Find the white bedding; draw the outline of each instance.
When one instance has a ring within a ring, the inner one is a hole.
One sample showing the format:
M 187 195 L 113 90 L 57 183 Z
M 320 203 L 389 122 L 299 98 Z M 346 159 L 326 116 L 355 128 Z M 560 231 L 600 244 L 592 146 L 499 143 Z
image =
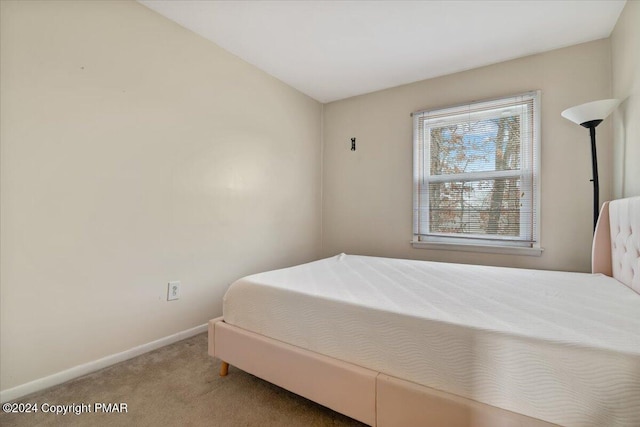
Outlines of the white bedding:
M 224 297 L 224 318 L 227 323 L 291 344 L 423 385 L 544 420 L 568 426 L 640 426 L 640 295 L 610 277 L 600 275 L 451 264 L 346 255 L 342 255 L 294 267 L 249 276 L 235 282 Z

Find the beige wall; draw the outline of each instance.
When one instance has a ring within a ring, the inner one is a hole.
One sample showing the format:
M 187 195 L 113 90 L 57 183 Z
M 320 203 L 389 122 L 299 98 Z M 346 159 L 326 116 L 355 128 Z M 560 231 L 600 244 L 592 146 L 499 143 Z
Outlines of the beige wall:
M 324 108 L 323 202 L 323 256 L 341 252 L 429 260 L 579 271 L 589 271 L 592 230 L 592 205 L 591 160 L 588 131 L 560 117 L 561 111 L 574 105 L 611 96 L 610 41 L 605 39 L 455 74 L 428 80 L 327 104 Z M 412 111 L 514 94 L 541 89 L 542 152 L 541 157 L 541 242 L 545 251 L 540 257 L 413 249 L 410 244 L 412 231 Z M 611 197 L 611 124 L 608 120 L 598 128 L 598 140 L 602 201 Z M 350 151 L 350 137 L 357 137 L 357 152 Z
M 613 93 L 614 97 L 624 100 L 613 116 L 614 126 L 614 197 L 627 197 L 640 195 L 640 0 L 628 0 L 611 36 L 612 56 Z
M 1 1 L 1 305 L 0 382 L 3 390 L 202 324 L 221 313 L 221 298 L 231 280 L 250 273 L 312 260 L 318 257 L 320 236 L 320 165 L 321 105 L 203 39 L 134 2 L 100 1 L 13 2 Z M 166 282 L 182 280 L 182 298 L 176 302 L 166 302 Z

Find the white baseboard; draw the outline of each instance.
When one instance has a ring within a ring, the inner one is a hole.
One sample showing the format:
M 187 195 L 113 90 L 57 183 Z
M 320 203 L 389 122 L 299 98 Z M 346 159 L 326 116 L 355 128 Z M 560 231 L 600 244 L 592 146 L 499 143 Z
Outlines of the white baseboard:
M 9 389 L 0 391 L 0 403 L 14 400 L 32 393 L 60 384 L 140 355 L 198 334 L 207 331 L 207 324 L 203 324 L 187 330 L 179 332 L 163 338 L 135 347 L 128 350 L 77 366 Z

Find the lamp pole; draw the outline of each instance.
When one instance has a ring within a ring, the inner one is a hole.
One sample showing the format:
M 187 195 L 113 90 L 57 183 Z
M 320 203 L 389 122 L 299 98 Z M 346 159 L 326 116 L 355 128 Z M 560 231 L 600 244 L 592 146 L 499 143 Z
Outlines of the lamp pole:
M 596 128 L 603 120 L 591 120 L 580 124 L 586 128 L 588 128 L 590 132 L 592 163 L 592 178 L 594 195 L 593 196 L 593 227 L 595 233 L 595 230 L 599 214 L 599 184 L 597 162 L 596 139 Z

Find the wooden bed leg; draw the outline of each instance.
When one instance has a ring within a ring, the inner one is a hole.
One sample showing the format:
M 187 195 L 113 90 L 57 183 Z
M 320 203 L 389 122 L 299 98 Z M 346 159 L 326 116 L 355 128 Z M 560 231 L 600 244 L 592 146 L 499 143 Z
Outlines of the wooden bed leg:
M 228 375 L 229 364 L 227 362 L 221 361 L 220 371 L 219 375 L 223 377 Z

